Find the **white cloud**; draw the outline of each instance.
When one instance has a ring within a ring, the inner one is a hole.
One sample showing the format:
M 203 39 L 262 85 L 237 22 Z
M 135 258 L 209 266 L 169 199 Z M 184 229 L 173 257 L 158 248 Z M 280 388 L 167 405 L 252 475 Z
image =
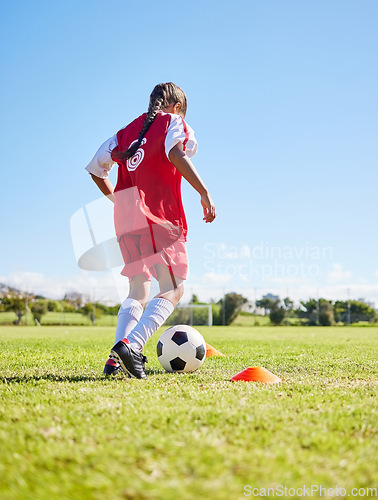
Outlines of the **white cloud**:
M 275 277 L 271 277 L 268 281 L 274 285 L 283 286 L 297 286 L 302 283 L 307 282 L 308 282 L 308 278 L 298 277 L 281 277 L 277 276 Z
M 240 280 L 245 283 L 250 283 L 251 279 L 250 281 L 249 277 L 243 274 L 240 275 Z
M 342 265 L 334 262 L 332 270 L 327 274 L 327 278 L 329 283 L 335 283 L 348 279 L 350 279 L 352 275 L 350 271 L 344 269 Z

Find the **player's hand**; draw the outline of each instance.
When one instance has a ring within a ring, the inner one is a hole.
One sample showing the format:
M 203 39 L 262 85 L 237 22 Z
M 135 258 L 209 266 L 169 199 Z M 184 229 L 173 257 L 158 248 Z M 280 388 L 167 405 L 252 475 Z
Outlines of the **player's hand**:
M 205 194 L 201 196 L 201 202 L 203 209 L 204 215 L 203 219 L 206 223 L 210 223 L 214 220 L 216 216 L 216 212 L 214 204 L 209 194 Z

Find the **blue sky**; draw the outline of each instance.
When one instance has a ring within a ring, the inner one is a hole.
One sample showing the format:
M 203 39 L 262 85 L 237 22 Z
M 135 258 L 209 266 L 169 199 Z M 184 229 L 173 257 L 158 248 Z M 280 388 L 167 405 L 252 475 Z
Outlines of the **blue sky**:
M 70 218 L 80 208 L 100 196 L 84 168 L 100 144 L 147 108 L 149 94 L 156 83 L 173 80 L 188 93 L 187 121 L 195 131 L 200 148 L 194 162 L 208 186 L 217 205 L 218 219 L 211 225 L 204 225 L 198 195 L 187 185 L 182 186 L 189 227 L 188 250 L 192 269 L 186 292 L 196 291 L 201 298 L 218 297 L 225 290 L 239 290 L 251 299 L 269 291 L 298 298 L 319 294 L 329 298 L 361 297 L 378 302 L 378 233 L 376 229 L 378 78 L 378 36 L 376 25 L 378 10 L 377 1 L 321 0 L 305 2 L 301 0 L 197 1 L 175 6 L 153 2 L 106 1 L 27 2 L 17 0 L 1 4 L 1 128 L 3 183 L 1 199 L 1 244 L 0 280 L 56 296 L 69 289 L 94 290 L 111 296 L 113 274 L 79 271 L 71 243 Z

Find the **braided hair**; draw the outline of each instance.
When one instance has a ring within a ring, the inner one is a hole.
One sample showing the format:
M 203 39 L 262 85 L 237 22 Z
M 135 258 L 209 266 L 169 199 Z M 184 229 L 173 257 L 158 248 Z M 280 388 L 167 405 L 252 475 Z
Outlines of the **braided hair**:
M 171 82 L 156 85 L 151 94 L 147 114 L 137 141 L 132 144 L 128 150 L 123 152 L 119 151 L 112 151 L 111 155 L 114 162 L 131 158 L 136 152 L 140 146 L 145 135 L 155 119 L 159 111 L 173 104 L 179 103 L 181 104 L 180 115 L 185 116 L 187 108 L 187 101 L 185 93 L 177 86 Z

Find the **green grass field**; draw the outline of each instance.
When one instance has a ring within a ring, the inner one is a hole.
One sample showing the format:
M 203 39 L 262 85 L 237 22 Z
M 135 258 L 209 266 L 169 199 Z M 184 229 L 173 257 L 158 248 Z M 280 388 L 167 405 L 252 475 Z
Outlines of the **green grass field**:
M 49 312 L 43 316 L 41 323 L 42 325 L 57 326 L 65 325 L 76 326 L 92 326 L 92 323 L 89 317 L 79 313 L 69 312 Z M 116 326 L 117 322 L 117 315 L 104 315 L 96 320 L 96 325 L 101 326 Z M 0 326 L 13 325 L 17 318 L 14 312 L 0 312 Z M 33 315 L 30 312 L 22 317 L 22 326 L 34 326 Z
M 144 381 L 126 378 L 106 379 L 102 374 L 103 365 L 113 341 L 113 327 L 0 327 L 1 354 L 0 455 L 0 499 L 7 499 L 189 499 L 196 498 L 233 499 L 246 498 L 254 488 L 291 488 L 290 492 L 303 487 L 344 488 L 347 496 L 356 488 L 376 488 L 378 484 L 376 425 L 377 421 L 377 330 L 373 328 L 249 327 L 199 327 L 207 342 L 226 354 L 227 358 L 208 358 L 198 372 L 189 375 L 164 373 L 157 361 L 155 347 L 159 332 L 149 341 L 146 352 L 149 358 L 148 379 Z M 273 386 L 244 382 L 230 383 L 229 378 L 242 369 L 256 365 L 263 366 L 283 378 L 283 383 Z M 328 497 L 314 493 L 313 498 Z

